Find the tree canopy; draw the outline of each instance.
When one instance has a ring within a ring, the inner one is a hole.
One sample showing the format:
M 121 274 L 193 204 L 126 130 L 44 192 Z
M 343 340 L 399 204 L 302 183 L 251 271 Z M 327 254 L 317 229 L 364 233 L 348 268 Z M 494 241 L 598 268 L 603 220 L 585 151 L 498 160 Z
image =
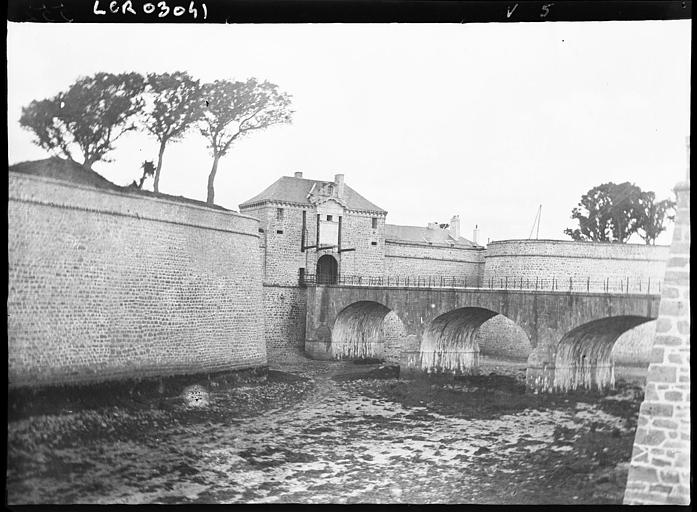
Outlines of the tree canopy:
M 202 104 L 200 83 L 185 72 L 175 72 L 160 74 L 151 73 L 147 75 L 146 104 L 144 124 L 147 130 L 156 137 L 160 145 L 157 164 L 154 173 L 154 180 L 153 187 L 155 192 L 159 192 L 159 183 L 163 160 L 163 156 L 167 143 L 181 139 L 188 129 L 199 120 L 202 114 Z
M 206 138 L 213 157 L 213 165 L 208 179 L 207 202 L 212 205 L 214 201 L 214 183 L 219 159 L 227 153 L 235 140 L 254 131 L 264 129 L 272 125 L 282 123 L 290 123 L 293 113 L 290 109 L 291 100 L 289 95 L 278 90 L 278 86 L 267 81 L 259 82 L 254 78 L 250 78 L 246 82 L 221 80 L 203 85 L 204 108 L 199 131 Z
M 159 144 L 159 152 L 156 166 L 147 168 L 136 186 L 142 187 L 146 176 L 154 175 L 153 191 L 158 192 L 165 148 L 168 143 L 180 140 L 191 127 L 196 125 L 207 141 L 213 157 L 213 165 L 208 178 L 207 203 L 214 204 L 214 181 L 219 161 L 229 150 L 234 141 L 247 134 L 276 124 L 292 122 L 291 97 L 272 83 L 251 78 L 245 81 L 218 80 L 203 85 L 185 72 L 178 71 L 171 73 L 149 73 L 146 78 L 136 73 L 115 74 L 100 72 L 90 77 L 81 77 L 66 90 L 51 98 L 33 101 L 21 110 L 20 125 L 34 134 L 36 144 L 51 153 L 75 161 L 80 161 L 89 170 L 96 161 L 109 161 L 106 156 L 114 149 L 116 141 L 128 132 L 140 128 L 155 136 Z
M 133 119 L 140 111 L 143 105 L 141 94 L 145 86 L 143 77 L 135 73 L 112 74 L 100 72 L 93 76 L 80 78 L 65 91 L 52 98 L 32 102 L 22 110 L 20 125 L 34 133 L 36 144 L 50 152 L 74 161 L 79 152 L 83 166 L 89 169 L 96 161 L 106 161 L 107 154 L 114 149 L 114 143 L 127 132 L 136 129 Z
M 657 237 L 666 229 L 665 222 L 666 218 L 673 221 L 675 216 L 671 213 L 676 205 L 675 201 L 667 199 L 656 201 L 654 192 L 644 192 L 640 199 L 643 216 L 640 223 L 638 231 L 639 236 L 644 240 L 647 245 L 654 245 Z
M 633 234 L 639 234 L 647 244 L 653 244 L 658 235 L 666 229 L 663 225 L 666 214 L 672 206 L 672 201 L 666 200 L 656 203 L 654 192 L 643 192 L 637 185 L 627 182 L 617 184 L 609 182 L 595 187 L 583 195 L 577 207 L 573 208 L 571 218 L 577 220 L 579 227 L 574 229 L 568 228 L 564 232 L 575 240 L 626 243 Z

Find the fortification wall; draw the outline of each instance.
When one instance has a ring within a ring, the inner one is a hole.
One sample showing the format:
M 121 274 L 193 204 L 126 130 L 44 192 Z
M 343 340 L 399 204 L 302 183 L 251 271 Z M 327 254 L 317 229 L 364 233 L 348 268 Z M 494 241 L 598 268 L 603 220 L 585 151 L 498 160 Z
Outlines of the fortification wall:
M 679 184 L 676 188 L 677 198 L 676 223 L 662 293 L 656 331 L 646 383 L 644 400 L 640 407 L 638 423 L 624 497 L 624 504 L 670 504 L 689 505 L 691 497 L 691 403 L 690 348 L 691 326 L 690 303 L 690 181 Z
M 302 216 L 303 208 L 289 204 L 269 204 L 253 208 L 245 209 L 242 214 L 258 218 L 262 249 L 262 258 L 265 264 L 263 268 L 264 274 L 263 279 L 265 283 L 271 283 L 276 285 L 293 286 L 298 286 L 299 269 L 306 267 L 306 252 L 301 251 Z M 312 216 L 308 214 L 308 226 L 312 224 Z M 306 240 L 306 245 L 310 244 Z
M 263 288 L 264 328 L 264 336 L 269 359 L 271 361 L 281 360 L 285 355 L 302 353 L 304 347 L 307 303 L 306 290 L 297 286 L 285 286 L 265 284 Z
M 376 277 L 383 275 L 386 263 L 385 258 L 386 247 L 384 238 L 385 222 L 385 215 L 380 215 L 364 212 L 346 211 L 343 219 L 342 232 L 342 248 L 353 248 L 357 250 L 340 253 L 340 273 L 346 277 L 351 275 Z M 372 218 L 377 218 L 377 227 L 372 229 Z M 321 251 L 318 256 L 322 255 Z
M 392 276 L 434 276 L 448 278 L 467 279 L 472 284 L 478 283 L 484 271 L 484 250 L 472 248 L 459 248 L 448 246 L 401 242 L 388 240 L 385 243 L 385 274 Z
M 600 290 L 604 281 L 609 278 L 611 286 L 619 291 L 621 286 L 629 278 L 631 292 L 638 292 L 640 281 L 643 293 L 650 278 L 653 287 L 652 292 L 658 292 L 658 282 L 663 280 L 669 247 L 665 246 L 651 246 L 635 244 L 618 244 L 566 241 L 542 240 L 507 240 L 488 243 L 485 257 L 484 274 L 485 283 L 491 278 L 497 280 L 506 276 L 518 278 L 557 280 L 560 288 L 568 287 L 570 277 L 575 283 L 575 288 L 583 287 L 590 277 L 591 289 Z
M 263 308 L 257 220 L 234 213 L 166 200 L 81 187 L 52 179 L 9 173 L 8 232 L 8 370 L 10 387 L 96 382 L 109 380 L 223 371 L 265 365 L 267 360 L 263 337 Z

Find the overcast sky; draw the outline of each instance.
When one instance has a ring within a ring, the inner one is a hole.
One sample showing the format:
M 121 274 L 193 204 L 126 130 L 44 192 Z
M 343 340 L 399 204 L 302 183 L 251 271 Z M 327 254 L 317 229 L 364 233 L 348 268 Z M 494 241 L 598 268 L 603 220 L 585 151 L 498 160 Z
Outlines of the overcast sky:
M 49 154 L 32 143 L 32 135 L 18 126 L 21 108 L 33 100 L 53 96 L 80 77 L 98 72 L 156 72 L 187 71 L 202 80 L 255 78 L 272 80 L 293 96 L 294 124 L 274 127 L 242 139 L 221 161 L 216 180 L 216 203 L 233 209 L 281 177 L 301 170 L 306 178 L 332 180 L 335 173 L 345 173 L 346 183 L 386 211 L 388 223 L 425 226 L 429 221 L 448 222 L 453 214 L 460 214 L 463 236 L 471 238 L 475 223 L 480 226 L 480 241 L 529 237 L 538 205 L 543 204 L 539 238 L 567 239 L 562 230 L 573 225 L 569 215 L 583 193 L 600 183 L 630 181 L 662 198 L 672 197 L 672 186 L 685 178 L 687 164 L 685 137 L 689 134 L 690 54 L 690 20 L 670 21 L 485 24 L 297 25 L 138 25 L 8 24 L 9 163 L 45 158 Z M 162 192 L 205 200 L 207 175 L 212 162 L 203 138 L 194 130 L 183 142 L 167 147 L 160 186 Z M 129 134 L 111 155 L 113 162 L 96 164 L 93 168 L 115 183 L 126 185 L 139 176 L 143 159 L 157 160 L 157 141 L 143 134 Z M 670 233 L 665 233 L 658 242 L 670 244 Z

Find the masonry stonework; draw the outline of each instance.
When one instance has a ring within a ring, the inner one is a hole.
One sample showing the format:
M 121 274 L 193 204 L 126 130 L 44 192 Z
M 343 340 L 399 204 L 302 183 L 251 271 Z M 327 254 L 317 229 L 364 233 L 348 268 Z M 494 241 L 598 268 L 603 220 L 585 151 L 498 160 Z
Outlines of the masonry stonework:
M 655 336 L 643 402 L 640 409 L 638 425 L 624 499 L 624 504 L 675 504 L 686 505 L 690 503 L 690 459 L 691 437 L 690 400 L 690 301 L 689 296 L 690 214 L 689 182 L 677 185 L 677 210 L 676 221 L 660 304 Z
M 299 269 L 307 267 L 306 253 L 301 251 L 302 215 L 304 208 L 295 205 L 284 203 L 277 203 L 244 210 L 243 214 L 259 219 L 259 231 L 264 263 L 264 283 L 270 283 L 275 285 L 298 286 Z
M 261 257 L 264 277 L 265 340 L 270 354 L 280 358 L 286 350 L 295 351 L 306 336 L 301 275 L 317 275 L 319 258 L 334 258 L 338 276 L 351 282 L 352 277 L 381 277 L 386 284 L 389 278 L 410 278 L 417 283 L 434 282 L 438 285 L 499 287 L 507 275 L 512 288 L 520 288 L 524 277 L 527 289 L 539 278 L 541 289 L 549 290 L 553 279 L 555 291 L 568 290 L 573 283 L 573 291 L 626 293 L 628 282 L 631 293 L 655 294 L 660 288 L 667 252 L 667 247 L 542 240 L 513 240 L 492 242 L 486 249 L 461 237 L 459 216 L 454 216 L 448 224 L 430 223 L 425 227 L 386 224 L 386 212 L 345 185 L 343 175 L 336 175 L 334 181 L 305 180 L 299 172 L 293 177 L 282 177 L 261 193 L 239 206 L 242 212 L 259 219 Z M 521 361 L 529 356 L 533 347 L 523 329 L 505 316 L 497 315 L 482 324 L 477 333 L 475 342 L 483 355 Z M 613 354 L 617 364 L 647 365 L 652 323 L 621 335 Z M 398 322 L 387 317 L 381 328 L 372 325 L 373 349 L 389 360 L 397 360 L 405 338 Z M 336 352 L 345 355 L 353 349 L 350 343 Z M 346 312 L 352 318 L 363 310 Z
M 305 333 L 306 299 L 306 289 L 289 286 L 264 285 L 264 336 L 268 353 L 269 361 L 281 360 L 285 355 L 292 354 L 296 355 L 302 353 L 304 347 Z
M 223 371 L 267 365 L 266 350 L 263 341 L 263 309 L 257 220 L 239 214 L 171 201 L 72 185 L 62 181 L 10 172 L 8 211 L 8 372 L 10 388 L 46 385 L 99 382 L 107 380 Z
M 611 291 L 623 292 L 628 278 L 631 293 L 654 292 L 660 291 L 659 282 L 663 280 L 669 248 L 665 246 L 655 246 L 635 244 L 621 244 L 544 240 L 507 240 L 490 242 L 487 246 L 485 257 L 484 276 L 485 283 L 490 279 L 499 280 L 504 277 L 527 278 L 532 283 L 536 279 L 542 280 L 541 286 L 549 288 L 549 283 L 552 278 L 556 278 L 558 290 L 568 288 L 570 278 L 575 289 L 581 291 L 590 278 L 590 291 L 601 290 L 605 281 L 610 280 Z
M 342 275 L 351 275 L 377 277 L 384 275 L 385 263 L 385 239 L 384 235 L 385 215 L 366 212 L 348 212 L 344 218 L 343 227 L 342 247 L 352 248 L 356 250 L 341 253 L 340 260 L 340 271 Z M 372 218 L 376 218 L 377 228 L 372 228 Z
M 526 361 L 533 349 L 529 337 L 521 327 L 511 320 L 502 315 L 496 315 L 489 320 L 483 323 L 475 335 L 475 339 L 481 355 L 493 358 L 509 360 Z
M 300 172 L 294 177 L 283 177 L 261 194 L 239 206 L 242 213 L 259 219 L 260 247 L 264 288 L 264 336 L 271 360 L 302 349 L 305 337 L 305 320 L 306 300 L 301 275 L 312 275 L 317 273 L 318 260 L 327 254 L 336 260 L 339 275 L 382 276 L 384 267 L 384 245 L 385 212 L 362 198 L 344 184 L 342 175 L 337 175 L 334 183 L 303 179 Z M 351 204 L 364 205 L 368 210 L 350 208 Z
M 419 244 L 393 240 L 386 240 L 385 263 L 385 274 L 395 276 L 426 276 L 443 277 L 447 279 L 454 278 L 461 282 L 474 286 L 480 284 L 484 270 L 484 257 L 485 251 L 483 247 L 458 247 L 446 245 Z

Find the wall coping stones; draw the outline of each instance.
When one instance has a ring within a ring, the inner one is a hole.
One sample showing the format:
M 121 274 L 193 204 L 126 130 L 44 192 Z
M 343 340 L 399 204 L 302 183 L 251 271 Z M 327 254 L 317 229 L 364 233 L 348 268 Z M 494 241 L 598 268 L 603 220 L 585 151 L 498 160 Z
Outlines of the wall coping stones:
M 170 199 L 130 194 L 123 192 L 99 189 L 79 184 L 68 183 L 62 180 L 13 172 L 9 171 L 8 200 L 38 204 L 51 207 L 66 208 L 141 219 L 222 231 L 250 236 L 259 238 L 258 227 L 258 219 L 232 211 L 225 211 L 187 203 L 181 203 Z M 102 201 L 99 208 L 92 207 L 96 197 L 109 198 Z M 143 210 L 147 210 L 147 216 L 142 214 Z
M 397 239 L 393 239 L 385 238 L 385 245 L 395 245 L 406 246 L 444 248 L 465 251 L 472 251 L 479 252 L 486 251 L 486 248 L 482 246 L 464 247 L 453 244 L 434 242 L 427 242 L 405 241 Z M 430 258 L 424 257 L 421 259 L 432 259 Z
M 650 245 L 635 243 L 623 243 L 601 242 L 567 240 L 548 239 L 508 239 L 504 240 L 489 241 L 488 245 L 510 244 L 510 243 L 521 244 L 555 244 L 576 245 L 580 247 L 594 246 L 611 247 L 637 247 L 641 248 L 648 247 L 660 247 L 668 249 L 671 245 Z

